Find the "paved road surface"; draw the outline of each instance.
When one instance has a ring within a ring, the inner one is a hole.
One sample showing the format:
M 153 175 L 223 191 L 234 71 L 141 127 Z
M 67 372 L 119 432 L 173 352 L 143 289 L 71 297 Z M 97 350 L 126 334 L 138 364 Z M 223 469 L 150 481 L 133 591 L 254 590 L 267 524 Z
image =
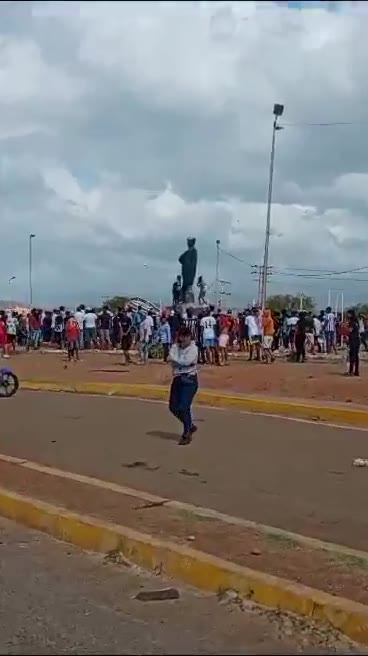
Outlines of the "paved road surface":
M 368 495 L 368 470 L 353 468 L 350 463 L 354 457 L 368 457 L 368 432 L 334 428 L 314 423 L 302 423 L 220 410 L 200 408 L 196 409 L 199 430 L 191 447 L 178 447 L 176 443 L 180 426 L 169 414 L 164 404 L 100 397 L 32 392 L 22 392 L 13 399 L 1 401 L 0 452 L 22 457 L 124 484 L 162 495 L 218 509 L 228 513 L 364 549 L 368 530 L 368 516 L 364 502 Z M 146 462 L 149 468 L 128 466 L 136 461 Z
M 302 624 L 293 627 L 289 620 L 247 607 L 243 612 L 233 605 L 220 605 L 216 598 L 198 594 L 191 590 L 180 588 L 181 597 L 178 601 L 142 603 L 133 598 L 140 589 L 151 589 L 163 584 L 160 579 L 122 567 L 103 564 L 102 558 L 82 552 L 46 536 L 23 528 L 0 519 L 1 587 L 0 654 L 230 654 L 288 654 L 292 654 L 302 646 L 310 654 L 310 644 L 315 653 L 333 653 L 334 648 L 346 654 L 346 646 L 330 637 L 330 642 L 317 650 L 316 646 L 328 635 L 324 631 L 309 630 Z

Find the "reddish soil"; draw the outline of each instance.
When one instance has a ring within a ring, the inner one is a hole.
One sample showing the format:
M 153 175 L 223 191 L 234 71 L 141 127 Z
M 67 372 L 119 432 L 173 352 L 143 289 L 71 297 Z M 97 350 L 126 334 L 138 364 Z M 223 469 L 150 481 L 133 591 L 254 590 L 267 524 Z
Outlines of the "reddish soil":
M 344 378 L 345 364 L 342 360 L 336 361 L 313 362 L 302 364 L 278 361 L 271 366 L 248 362 L 240 356 L 231 360 L 229 366 L 221 368 L 207 365 L 200 368 L 200 381 L 202 389 L 214 389 L 237 394 L 311 399 L 316 401 L 325 400 L 345 403 L 368 404 L 368 366 L 362 362 L 361 377 L 356 379 Z M 170 366 L 151 361 L 145 366 L 134 364 L 128 367 L 123 365 L 123 358 L 121 354 L 83 353 L 81 362 L 68 364 L 62 354 L 45 354 L 35 353 L 14 355 L 8 362 L 22 380 L 31 380 L 78 382 L 109 382 L 144 383 L 168 385 L 170 378 Z
M 215 519 L 201 518 L 191 513 L 162 506 L 149 507 L 139 499 L 73 481 L 26 469 L 17 465 L 0 462 L 0 473 L 2 487 L 62 506 L 69 510 L 90 515 L 117 523 L 183 544 L 251 568 L 282 577 L 340 596 L 368 604 L 368 559 L 346 557 L 302 546 L 283 536 L 274 536 L 240 526 L 227 524 Z

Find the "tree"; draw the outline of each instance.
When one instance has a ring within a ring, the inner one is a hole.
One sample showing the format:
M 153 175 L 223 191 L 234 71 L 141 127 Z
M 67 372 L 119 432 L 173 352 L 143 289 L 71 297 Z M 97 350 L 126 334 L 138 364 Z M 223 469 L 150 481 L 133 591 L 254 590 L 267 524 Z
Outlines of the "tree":
M 357 315 L 362 314 L 365 316 L 368 316 L 368 304 L 366 303 L 359 303 L 349 308 L 347 308 L 355 311 Z
M 280 312 L 285 309 L 289 311 L 292 310 L 299 310 L 301 303 L 301 296 L 296 296 L 288 294 L 279 294 L 267 298 L 266 306 L 275 312 Z M 314 310 L 314 300 L 311 296 L 302 295 L 302 307 L 304 311 L 308 312 Z
M 129 298 L 127 297 L 119 296 L 115 296 L 110 299 L 104 298 L 103 301 L 103 305 L 104 305 L 108 306 L 110 310 L 114 311 L 118 309 L 119 308 L 124 308 L 127 303 L 129 302 Z

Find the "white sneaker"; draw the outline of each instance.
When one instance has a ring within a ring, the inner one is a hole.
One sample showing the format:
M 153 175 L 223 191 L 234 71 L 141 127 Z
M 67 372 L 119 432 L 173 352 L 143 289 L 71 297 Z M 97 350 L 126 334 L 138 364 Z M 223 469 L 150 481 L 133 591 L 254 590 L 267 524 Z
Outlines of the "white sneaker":
M 9 355 L 5 354 L 3 356 L 4 359 L 8 359 L 11 357 Z

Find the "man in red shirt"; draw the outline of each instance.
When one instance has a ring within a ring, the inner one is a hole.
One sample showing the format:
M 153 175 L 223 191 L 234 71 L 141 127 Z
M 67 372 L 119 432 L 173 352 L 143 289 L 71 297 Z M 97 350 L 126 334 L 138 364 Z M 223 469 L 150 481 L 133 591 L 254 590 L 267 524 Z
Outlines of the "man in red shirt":
M 4 358 L 9 358 L 9 356 L 7 352 L 7 334 L 6 317 L 4 312 L 0 312 L 0 349 L 1 353 Z
M 72 314 L 68 320 L 65 327 L 65 333 L 67 345 L 68 355 L 68 360 L 71 361 L 73 357 L 75 362 L 79 360 L 79 344 L 80 328 L 78 323 Z

